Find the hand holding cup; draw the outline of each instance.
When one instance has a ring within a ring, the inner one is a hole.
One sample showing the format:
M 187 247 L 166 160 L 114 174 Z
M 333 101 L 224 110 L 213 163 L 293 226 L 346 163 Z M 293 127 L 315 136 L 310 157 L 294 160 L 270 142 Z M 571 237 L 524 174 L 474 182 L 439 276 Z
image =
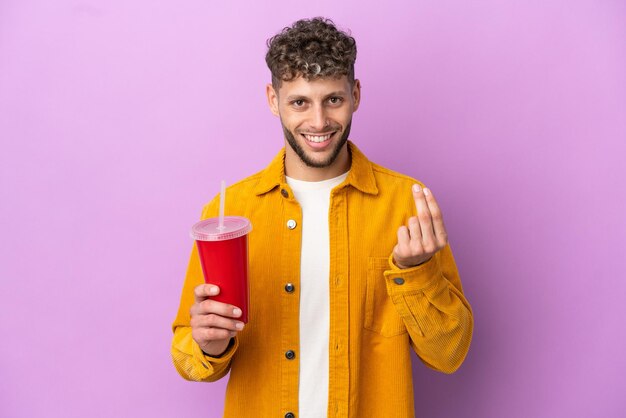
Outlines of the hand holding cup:
M 220 291 L 219 287 L 211 284 L 203 284 L 198 286 L 194 290 L 195 304 L 190 308 L 192 334 L 192 338 L 198 343 L 203 352 L 211 356 L 220 356 L 227 348 L 231 338 L 235 336 L 237 332 L 243 329 L 244 323 L 235 319 L 241 316 L 242 312 L 241 309 L 233 305 L 210 299 L 210 297 L 218 295 Z

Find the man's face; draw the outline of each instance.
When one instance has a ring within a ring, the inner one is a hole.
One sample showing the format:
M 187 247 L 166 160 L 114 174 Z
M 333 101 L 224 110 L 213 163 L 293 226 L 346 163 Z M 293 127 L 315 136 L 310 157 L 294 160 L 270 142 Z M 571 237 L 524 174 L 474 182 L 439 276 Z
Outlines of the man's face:
M 307 167 L 322 168 L 331 166 L 343 148 L 349 136 L 353 112 L 358 108 L 360 96 L 360 83 L 356 79 L 352 89 L 346 75 L 338 79 L 330 78 L 319 79 L 308 81 L 301 77 L 288 82 L 283 82 L 277 93 L 269 84 L 267 88 L 268 99 L 272 112 L 280 118 L 286 141 Z

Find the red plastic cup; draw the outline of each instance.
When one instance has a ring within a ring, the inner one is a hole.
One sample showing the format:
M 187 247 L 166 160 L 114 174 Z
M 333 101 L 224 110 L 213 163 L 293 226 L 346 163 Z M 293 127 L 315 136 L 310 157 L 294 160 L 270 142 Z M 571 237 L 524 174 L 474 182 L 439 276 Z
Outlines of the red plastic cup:
M 252 225 L 247 218 L 235 216 L 225 216 L 223 229 L 219 229 L 219 218 L 211 218 L 198 222 L 192 227 L 191 236 L 196 241 L 205 282 L 219 286 L 221 292 L 216 296 L 211 296 L 210 299 L 234 305 L 242 310 L 242 314 L 238 319 L 245 323 L 248 323 L 249 292 L 248 277 L 248 234 L 252 229 Z

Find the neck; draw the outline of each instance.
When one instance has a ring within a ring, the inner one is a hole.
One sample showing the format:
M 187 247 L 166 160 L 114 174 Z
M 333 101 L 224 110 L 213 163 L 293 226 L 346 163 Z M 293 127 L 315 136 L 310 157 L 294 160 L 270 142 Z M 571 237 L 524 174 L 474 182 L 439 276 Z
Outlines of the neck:
M 285 175 L 293 179 L 313 182 L 331 179 L 339 176 L 347 172 L 350 168 L 350 154 L 348 148 L 348 143 L 346 142 L 335 160 L 330 166 L 320 168 L 307 166 L 287 143 L 285 147 Z

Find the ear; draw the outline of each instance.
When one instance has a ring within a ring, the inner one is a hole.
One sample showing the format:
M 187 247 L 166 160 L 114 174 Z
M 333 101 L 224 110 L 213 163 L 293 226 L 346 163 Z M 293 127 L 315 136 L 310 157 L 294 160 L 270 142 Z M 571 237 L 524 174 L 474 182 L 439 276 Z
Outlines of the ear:
M 275 116 L 279 116 L 278 101 L 278 95 L 271 83 L 266 85 L 266 92 L 268 103 L 269 106 L 271 111 Z
M 353 108 L 353 112 L 357 110 L 359 106 L 360 102 L 361 94 L 361 87 L 360 80 L 356 79 L 353 86 L 352 90 Z

